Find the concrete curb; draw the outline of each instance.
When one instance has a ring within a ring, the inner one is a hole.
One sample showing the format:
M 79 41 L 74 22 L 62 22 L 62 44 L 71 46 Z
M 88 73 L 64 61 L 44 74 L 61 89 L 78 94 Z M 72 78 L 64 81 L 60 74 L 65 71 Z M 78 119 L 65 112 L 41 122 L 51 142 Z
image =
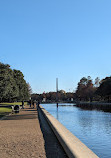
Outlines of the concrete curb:
M 51 128 L 55 134 L 59 141 L 69 158 L 98 158 L 98 156 L 94 153 L 84 144 L 76 137 L 66 128 L 58 121 L 48 112 L 40 105 L 38 111 L 42 113 L 46 119 L 49 124 Z

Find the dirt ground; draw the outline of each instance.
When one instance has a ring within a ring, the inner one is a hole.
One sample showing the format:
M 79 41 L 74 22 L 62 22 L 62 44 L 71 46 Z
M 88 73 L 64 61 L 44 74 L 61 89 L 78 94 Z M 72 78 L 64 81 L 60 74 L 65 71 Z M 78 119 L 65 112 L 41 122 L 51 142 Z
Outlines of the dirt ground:
M 44 119 L 42 115 L 38 117 L 38 113 L 36 109 L 28 108 L 30 107 L 26 106 L 25 109 L 20 110 L 20 113 L 16 114 L 13 114 L 4 118 L 2 119 L 4 120 L 0 120 L 0 158 L 46 158 L 65 158 L 67 157 L 61 146 L 55 136 L 47 123 Z
M 7 117 L 3 120 L 0 120 L 0 158 L 46 158 L 46 155 L 44 147 L 44 141 L 42 133 L 40 127 L 38 118 L 37 111 L 33 109 L 25 108 L 27 109 L 21 110 L 19 114 L 15 114 Z

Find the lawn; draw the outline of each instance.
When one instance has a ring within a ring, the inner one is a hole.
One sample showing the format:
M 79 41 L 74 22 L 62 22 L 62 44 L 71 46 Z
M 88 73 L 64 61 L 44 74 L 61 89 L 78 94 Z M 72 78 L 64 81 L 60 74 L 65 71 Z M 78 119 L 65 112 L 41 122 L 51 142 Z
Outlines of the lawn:
M 11 106 L 14 105 L 22 105 L 22 102 L 18 102 L 10 103 L 6 102 L 8 103 L 0 103 L 0 118 L 10 113 L 12 110 Z M 27 102 L 24 102 L 24 105 L 27 105 Z
M 22 105 L 22 102 L 14 102 L 12 103 L 0 103 L 0 105 Z M 28 102 L 24 102 L 24 105 L 28 104 L 26 103 Z
M 0 118 L 4 116 L 5 115 L 9 114 L 12 110 L 11 108 L 5 108 L 1 107 L 0 110 Z

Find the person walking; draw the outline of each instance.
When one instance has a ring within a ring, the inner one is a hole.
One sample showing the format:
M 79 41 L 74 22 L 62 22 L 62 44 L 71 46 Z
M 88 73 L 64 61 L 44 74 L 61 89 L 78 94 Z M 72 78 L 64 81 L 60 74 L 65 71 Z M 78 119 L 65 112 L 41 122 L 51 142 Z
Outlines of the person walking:
M 24 101 L 22 101 L 22 109 L 24 109 Z

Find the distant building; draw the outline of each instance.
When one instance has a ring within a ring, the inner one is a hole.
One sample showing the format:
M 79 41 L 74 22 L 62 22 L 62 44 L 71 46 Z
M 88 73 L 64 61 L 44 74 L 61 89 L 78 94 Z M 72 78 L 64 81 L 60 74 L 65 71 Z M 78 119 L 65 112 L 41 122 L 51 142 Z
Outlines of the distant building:
M 42 102 L 46 102 L 46 98 L 43 98 Z
M 71 102 L 72 101 L 75 99 L 71 98 Z

